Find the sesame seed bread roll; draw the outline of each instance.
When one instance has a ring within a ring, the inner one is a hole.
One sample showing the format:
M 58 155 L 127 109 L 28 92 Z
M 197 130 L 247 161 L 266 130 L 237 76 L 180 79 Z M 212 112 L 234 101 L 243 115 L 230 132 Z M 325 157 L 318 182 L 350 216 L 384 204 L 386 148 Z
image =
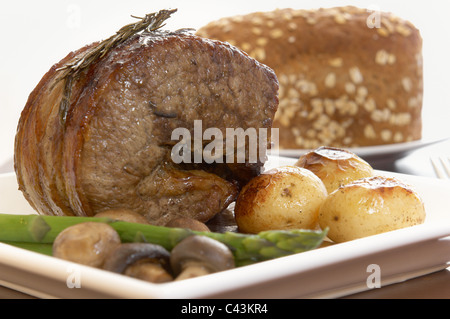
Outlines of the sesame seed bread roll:
M 418 30 L 409 22 L 401 19 L 390 13 L 378 12 L 348 6 L 313 10 L 280 9 L 270 12 L 257 12 L 245 15 L 225 18 L 210 23 L 198 30 L 197 34 L 204 37 L 226 41 L 240 48 L 275 71 L 279 81 L 279 108 L 275 117 L 274 126 L 280 129 L 280 149 L 313 149 L 323 145 L 344 148 L 389 144 L 420 140 L 422 135 L 422 104 L 423 94 L 422 39 Z

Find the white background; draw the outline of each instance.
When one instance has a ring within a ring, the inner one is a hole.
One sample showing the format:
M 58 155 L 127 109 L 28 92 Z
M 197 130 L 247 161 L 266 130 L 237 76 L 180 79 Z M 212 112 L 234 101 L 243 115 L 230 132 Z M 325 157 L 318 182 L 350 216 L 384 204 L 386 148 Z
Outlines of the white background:
M 178 8 L 178 12 L 174 14 L 167 24 L 166 29 L 174 29 L 186 27 L 198 28 L 211 21 L 221 17 L 257 11 L 266 11 L 278 8 L 314 8 L 347 5 L 355 5 L 366 8 L 378 8 L 382 11 L 392 12 L 401 17 L 411 21 L 421 31 L 424 42 L 425 87 L 424 102 L 424 138 L 437 138 L 437 129 L 442 130 L 439 134 L 449 135 L 450 106 L 450 36 L 448 31 L 450 20 L 450 1 L 437 0 L 419 1 L 392 0 L 388 1 L 296 1 L 281 0 L 273 1 L 249 1 L 235 0 L 217 1 L 191 0 L 187 1 L 117 0 L 75 0 L 1 1 L 0 8 L 0 166 L 12 158 L 15 132 L 18 120 L 29 94 L 49 68 L 69 52 L 94 41 L 105 39 L 114 33 L 124 25 L 137 21 L 131 15 L 140 16 L 163 9 Z

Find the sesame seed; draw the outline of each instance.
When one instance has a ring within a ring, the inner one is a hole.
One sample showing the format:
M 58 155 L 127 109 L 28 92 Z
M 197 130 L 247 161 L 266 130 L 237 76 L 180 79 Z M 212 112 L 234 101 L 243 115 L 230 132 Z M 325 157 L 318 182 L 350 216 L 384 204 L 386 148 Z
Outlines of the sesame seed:
M 408 101 L 408 107 L 413 108 L 418 107 L 420 103 L 418 98 L 416 97 L 411 97 Z
M 311 25 L 313 25 L 317 23 L 317 20 L 316 19 L 312 17 L 308 17 L 306 20 L 307 23 Z
M 304 140 L 301 136 L 297 136 L 295 139 L 296 144 L 300 146 L 303 145 Z
M 407 37 L 407 36 L 411 35 L 412 32 L 411 29 L 404 25 L 400 24 L 396 26 L 395 30 L 400 34 L 403 36 Z
M 390 110 L 389 109 L 385 109 L 381 110 L 377 109 L 371 113 L 371 119 L 376 122 L 383 122 L 388 121 L 391 114 Z
M 295 74 L 291 74 L 287 77 L 289 78 L 289 82 L 294 85 L 295 85 L 295 84 L 297 81 L 297 76 Z
M 291 12 L 286 12 L 282 14 L 282 19 L 286 21 L 290 21 L 292 19 L 292 15 Z
M 389 123 L 392 125 L 398 126 L 402 126 L 410 124 L 411 120 L 411 114 L 409 113 L 398 113 L 396 114 L 392 114 L 389 120 Z
M 262 48 L 257 48 L 253 50 L 250 55 L 252 56 L 257 60 L 263 61 L 266 57 L 266 53 L 264 49 Z
M 343 63 L 343 59 L 338 57 L 339 58 L 334 58 L 328 61 L 330 66 L 335 67 L 342 67 Z
M 372 125 L 370 124 L 369 124 L 365 126 L 364 131 L 364 136 L 367 138 L 372 139 L 376 138 L 376 133 Z
M 392 136 L 392 132 L 390 130 L 384 129 L 386 130 L 382 130 L 380 134 L 382 140 L 386 142 L 390 141 Z
M 315 98 L 311 100 L 312 112 L 313 113 L 317 114 L 321 114 L 323 111 L 323 103 L 322 99 L 319 98 Z
M 256 35 L 261 35 L 263 32 L 261 28 L 257 27 L 253 27 L 252 29 L 252 33 Z
M 366 87 L 362 86 L 360 87 L 358 87 L 357 91 L 357 95 L 361 97 L 365 97 L 364 98 L 368 95 L 368 89 Z
M 345 128 L 347 128 L 351 126 L 354 122 L 354 118 L 351 117 L 347 119 L 341 123 L 341 126 Z
M 249 51 L 252 47 L 250 43 L 246 42 L 242 43 L 241 46 L 242 50 L 247 51 Z
M 328 88 L 333 88 L 336 84 L 336 74 L 334 73 L 329 73 L 325 78 L 325 86 Z
M 395 63 L 396 61 L 396 56 L 393 54 L 389 54 L 388 60 L 388 64 L 391 65 Z
M 263 19 L 260 17 L 254 17 L 251 22 L 252 22 L 253 25 L 263 25 L 264 23 Z
M 259 38 L 256 40 L 256 44 L 260 46 L 264 46 L 266 45 L 268 41 L 267 38 Z
M 277 11 L 279 10 L 274 10 L 276 11 L 269 11 L 264 13 L 265 17 L 270 19 L 274 19 L 277 18 Z
M 281 101 L 280 99 L 279 105 L 279 109 L 283 109 L 287 107 L 288 105 L 289 107 L 289 100 L 287 99 L 282 99 Z
M 346 106 L 349 114 L 352 115 L 356 115 L 358 112 L 358 106 L 356 102 L 352 101 L 348 101 L 347 105 Z
M 402 85 L 404 89 L 406 92 L 410 92 L 412 89 L 412 80 L 408 77 L 404 77 L 402 80 Z
M 281 125 L 287 127 L 290 125 L 290 121 L 288 117 L 282 116 L 280 116 L 279 119 L 278 119 Z
M 394 27 L 391 22 L 387 19 L 383 17 L 382 16 L 381 23 L 388 31 L 390 33 L 394 32 Z
M 390 98 L 388 99 L 387 99 L 386 103 L 388 107 L 392 110 L 394 110 L 396 107 L 396 103 L 394 99 Z
M 308 129 L 306 133 L 306 136 L 310 138 L 315 138 L 316 134 L 316 131 L 312 129 Z
M 394 142 L 398 142 L 397 143 L 402 141 L 403 140 L 403 136 L 401 132 L 396 132 L 394 135 L 394 139 L 393 137 Z
M 222 27 L 222 31 L 225 33 L 229 33 L 233 30 L 233 26 L 230 24 L 226 24 Z
M 298 27 L 296 23 L 294 22 L 289 22 L 288 24 L 288 28 L 291 30 L 296 30 Z
M 388 37 L 389 35 L 389 31 L 387 29 L 383 28 L 377 28 L 377 33 L 382 36 L 384 37 Z
M 363 77 L 358 67 L 354 67 L 350 68 L 349 72 L 351 80 L 356 84 L 363 82 Z
M 301 132 L 299 128 L 295 127 L 293 127 L 292 130 L 293 135 L 296 136 L 300 136 L 301 134 Z
M 232 21 L 238 23 L 242 22 L 244 19 L 244 17 L 240 15 L 239 16 L 235 16 L 231 18 Z
M 318 90 L 316 84 L 314 83 L 310 83 L 310 90 L 309 92 L 310 96 L 316 96 L 318 94 Z
M 318 130 L 324 127 L 328 124 L 330 120 L 328 116 L 324 114 L 320 114 L 318 118 L 313 124 L 313 128 L 317 129 Z
M 274 29 L 270 31 L 270 36 L 275 39 L 279 38 L 283 36 L 283 31 L 280 29 Z
M 335 106 L 333 100 L 329 99 L 325 99 L 324 102 L 325 110 L 327 114 L 331 116 L 333 115 L 335 110 Z
M 348 145 L 352 142 L 352 138 L 347 136 L 347 137 L 344 138 L 343 141 L 344 144 Z
M 288 91 L 288 97 L 291 98 L 300 98 L 300 93 L 294 88 L 290 88 Z
M 282 75 L 281 73 L 278 77 L 278 81 L 279 79 L 280 84 L 287 85 L 288 83 L 288 77 L 284 72 Z
M 288 119 L 292 119 L 295 115 L 296 111 L 295 105 L 290 105 L 289 107 L 284 110 L 284 114 Z
M 355 98 L 355 102 L 359 105 L 364 105 L 366 102 L 366 100 L 364 96 L 356 96 Z
M 356 87 L 353 83 L 349 82 L 348 82 L 346 83 L 345 84 L 345 91 L 349 94 L 354 94 L 356 91 Z
M 383 50 L 378 50 L 375 57 L 375 62 L 380 65 L 386 65 L 388 62 L 389 58 L 389 54 L 387 51 Z
M 339 24 L 344 24 L 348 21 L 347 20 L 344 16 L 340 14 L 336 14 L 334 17 L 335 22 Z
M 375 111 L 376 107 L 376 103 L 374 99 L 373 98 L 369 98 L 364 104 L 364 108 L 367 112 L 371 112 Z
M 312 82 L 305 80 L 300 80 L 295 82 L 295 87 L 299 89 L 301 93 L 308 94 L 311 96 L 317 95 L 318 91 L 316 85 Z

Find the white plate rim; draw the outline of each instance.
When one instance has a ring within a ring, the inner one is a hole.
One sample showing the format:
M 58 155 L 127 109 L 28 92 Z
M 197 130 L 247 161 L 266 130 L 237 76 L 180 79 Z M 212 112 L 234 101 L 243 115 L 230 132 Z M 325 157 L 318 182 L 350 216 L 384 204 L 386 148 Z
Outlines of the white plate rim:
M 415 141 L 393 144 L 379 145 L 362 147 L 346 148 L 348 150 L 362 157 L 367 158 L 383 156 L 390 155 L 403 156 L 410 152 L 424 147 L 443 142 L 450 139 L 450 137 L 445 137 L 443 138 L 427 139 L 423 139 Z M 270 155 L 274 155 L 288 157 L 299 157 L 304 154 L 313 150 L 314 149 L 285 149 L 277 148 L 270 151 Z
M 337 264 L 355 263 L 369 256 L 397 249 L 407 251 L 405 247 L 414 247 L 426 244 L 424 253 L 435 246 L 438 241 L 450 235 L 450 223 L 443 223 L 435 220 L 425 224 L 361 239 L 350 242 L 277 259 L 244 268 L 240 268 L 221 273 L 214 274 L 181 282 L 158 285 L 148 283 L 85 266 L 75 265 L 69 262 L 19 249 L 8 245 L 0 244 L 0 265 L 18 271 L 18 274 L 33 274 L 44 283 L 49 280 L 58 281 L 63 286 L 67 277 L 67 267 L 76 266 L 82 269 L 85 280 L 84 289 L 89 290 L 91 294 L 100 296 L 111 296 L 117 298 L 207 298 L 211 296 L 234 296 L 236 292 L 244 292 L 257 286 L 271 284 L 273 289 L 277 289 L 277 282 L 285 282 L 286 276 L 294 277 L 316 272 L 316 268 L 329 269 Z M 450 258 L 440 256 L 435 260 L 431 260 L 414 268 L 395 268 L 388 279 L 391 284 L 447 267 Z M 60 290 L 54 291 L 19 284 L 10 279 L 3 277 L 0 271 L 0 284 L 45 298 L 51 296 L 60 297 L 69 292 Z M 366 289 L 363 284 L 349 283 L 349 287 L 340 281 L 342 285 L 329 291 L 317 291 L 309 296 L 316 298 L 341 296 Z M 410 179 L 420 184 L 425 183 L 424 188 L 434 185 L 445 191 L 450 190 L 450 183 L 441 180 L 377 171 L 379 173 Z M 270 157 L 270 163 L 275 166 L 290 165 L 294 159 Z M 274 274 L 269 278 L 262 279 L 261 275 L 274 267 L 285 269 L 283 274 Z M 15 177 L 14 173 L 0 174 L 0 184 L 6 178 L 11 180 Z M 32 270 L 28 263 L 32 258 L 34 261 Z M 302 264 L 292 269 L 292 262 Z M 234 282 L 232 278 L 239 278 L 239 283 Z M 0 208 L 0 213 L 9 213 L 4 211 Z M 215 281 L 223 286 L 214 285 Z M 269 299 L 274 296 L 268 293 Z M 304 294 L 299 297 L 308 296 Z

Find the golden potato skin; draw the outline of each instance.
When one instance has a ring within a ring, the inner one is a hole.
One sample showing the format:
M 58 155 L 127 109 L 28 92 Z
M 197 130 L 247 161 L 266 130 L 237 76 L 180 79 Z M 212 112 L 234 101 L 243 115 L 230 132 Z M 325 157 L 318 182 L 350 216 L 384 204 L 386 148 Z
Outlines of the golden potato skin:
M 321 228 L 329 227 L 328 238 L 337 243 L 344 242 L 372 235 L 420 224 L 424 222 L 426 215 L 423 202 L 416 192 L 408 185 L 395 178 L 377 176 L 373 176 L 344 185 L 330 194 L 324 202 L 319 212 L 319 224 Z
M 300 229 L 315 229 L 318 225 L 318 215 L 320 206 L 324 201 L 327 195 L 327 191 L 321 180 L 310 171 L 299 167 L 291 166 L 284 166 L 267 171 L 252 179 L 248 184 L 244 186 L 237 199 L 235 207 L 235 218 L 240 232 L 247 233 L 258 233 L 265 230 Z
M 354 153 L 347 150 L 330 147 L 320 147 L 301 156 L 295 164 L 297 166 L 310 170 L 322 180 L 327 189 L 329 194 L 340 186 L 359 179 L 374 176 L 374 171 L 371 165 Z

